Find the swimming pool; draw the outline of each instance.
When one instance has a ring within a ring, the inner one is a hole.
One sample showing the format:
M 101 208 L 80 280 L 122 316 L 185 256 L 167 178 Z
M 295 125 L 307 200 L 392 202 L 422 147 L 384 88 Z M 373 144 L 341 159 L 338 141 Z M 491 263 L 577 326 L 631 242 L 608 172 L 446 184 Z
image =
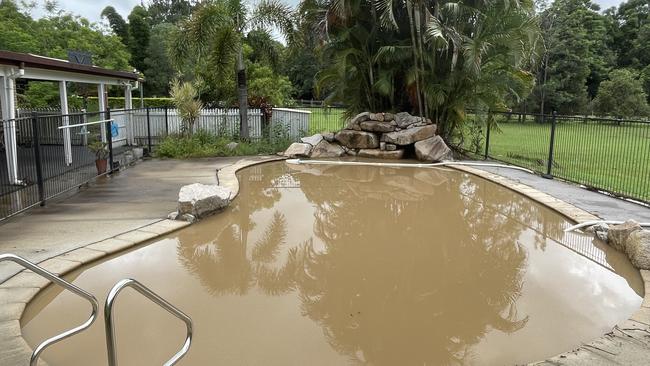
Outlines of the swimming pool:
M 250 167 L 239 172 L 240 194 L 224 212 L 159 240 L 106 259 L 68 275 L 74 283 L 102 298 L 118 279 L 135 277 L 192 317 L 196 328 L 192 348 L 180 365 L 337 365 L 360 364 L 388 365 L 433 364 L 518 364 L 542 359 L 573 348 L 604 333 L 638 309 L 643 292 L 641 278 L 623 255 L 578 233 L 563 233 L 572 223 L 550 209 L 494 183 L 451 169 L 289 165 L 279 162 Z M 125 292 L 116 305 L 118 343 L 121 365 L 160 364 L 176 352 L 184 338 L 184 325 L 133 293 Z M 22 320 L 24 337 L 32 345 L 86 317 L 86 304 L 69 294 L 49 286 L 30 304 Z M 89 330 L 46 351 L 43 358 L 51 365 L 106 365 L 105 341 L 101 320 Z

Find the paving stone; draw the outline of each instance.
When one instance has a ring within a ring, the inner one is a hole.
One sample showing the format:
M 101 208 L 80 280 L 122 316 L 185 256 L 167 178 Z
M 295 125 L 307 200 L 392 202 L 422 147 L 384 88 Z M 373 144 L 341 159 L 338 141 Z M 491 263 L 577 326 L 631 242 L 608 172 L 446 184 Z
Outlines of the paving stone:
M 57 257 L 66 260 L 78 262 L 82 264 L 88 263 L 95 260 L 100 258 L 106 255 L 105 252 L 82 247 L 61 255 Z
M 31 271 L 27 270 L 23 270 L 18 274 L 12 277 L 0 285 L 0 288 L 42 288 L 48 285 L 50 282 L 49 280 Z
M 150 240 L 160 235 L 150 232 L 135 230 L 119 235 L 114 238 L 130 242 L 133 244 L 138 244 L 144 241 Z
M 163 235 L 172 232 L 190 225 L 190 223 L 184 221 L 170 220 L 164 220 L 159 222 L 137 229 L 141 231 L 151 232 L 156 234 Z
M 81 263 L 73 261 L 63 259 L 56 257 L 47 260 L 43 262 L 39 263 L 39 266 L 57 275 L 61 275 L 69 272 L 81 266 Z
M 16 320 L 20 320 L 21 317 L 27 303 L 21 302 L 16 303 L 11 303 L 3 304 L 0 308 L 0 322 L 7 321 Z
M 110 238 L 97 243 L 92 244 L 85 247 L 94 250 L 101 251 L 107 253 L 112 253 L 117 252 L 130 247 L 134 246 L 134 243 L 130 241 L 127 241 L 114 238 Z
M 40 289 L 36 288 L 0 288 L 0 306 L 11 303 L 25 303 L 31 300 L 36 293 L 38 293 Z

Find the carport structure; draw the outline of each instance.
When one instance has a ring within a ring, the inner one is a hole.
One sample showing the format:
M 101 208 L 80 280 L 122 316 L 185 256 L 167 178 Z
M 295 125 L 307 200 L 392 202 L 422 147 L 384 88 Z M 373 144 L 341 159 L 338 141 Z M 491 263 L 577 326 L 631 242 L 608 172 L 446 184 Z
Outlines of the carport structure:
M 87 65 L 77 64 L 64 60 L 35 55 L 5 51 L 0 51 L 0 107 L 2 115 L 8 175 L 9 181 L 13 184 L 20 184 L 18 176 L 17 140 L 16 135 L 16 79 L 26 79 L 39 81 L 58 82 L 59 86 L 60 103 L 64 126 L 69 125 L 68 111 L 67 82 L 71 82 L 97 85 L 99 106 L 99 113 L 107 110 L 106 88 L 110 85 L 120 86 L 124 88 L 125 101 L 124 106 L 125 110 L 132 109 L 132 89 L 137 88 L 141 79 L 137 73 L 113 70 Z M 70 129 L 63 129 L 63 135 L 66 164 L 72 164 Z

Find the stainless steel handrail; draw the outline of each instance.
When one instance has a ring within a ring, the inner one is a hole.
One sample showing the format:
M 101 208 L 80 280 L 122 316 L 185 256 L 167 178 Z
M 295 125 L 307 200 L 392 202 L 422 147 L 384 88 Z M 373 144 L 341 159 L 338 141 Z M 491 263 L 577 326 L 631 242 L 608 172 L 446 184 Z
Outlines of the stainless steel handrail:
M 92 312 L 90 317 L 83 324 L 45 340 L 36 347 L 33 352 L 30 359 L 30 366 L 36 366 L 39 358 L 41 354 L 45 349 L 53 344 L 65 339 L 86 329 L 92 325 L 96 319 L 98 310 L 98 301 L 93 295 L 78 287 L 64 280 L 55 274 L 50 272 L 35 264 L 19 256 L 12 254 L 2 254 L 0 257 L 0 262 L 7 261 L 11 261 L 26 268 L 43 277 L 57 284 L 83 298 L 89 301 L 92 307 Z
M 114 323 L 113 305 L 119 293 L 126 287 L 131 287 L 150 300 L 181 320 L 186 324 L 187 332 L 186 339 L 180 351 L 163 365 L 168 366 L 175 365 L 179 360 L 183 358 L 190 348 L 193 330 L 191 318 L 145 286 L 139 282 L 133 279 L 123 279 L 116 284 L 110 291 L 106 300 L 104 311 L 104 315 L 109 366 L 118 366 L 117 358 L 115 334 Z

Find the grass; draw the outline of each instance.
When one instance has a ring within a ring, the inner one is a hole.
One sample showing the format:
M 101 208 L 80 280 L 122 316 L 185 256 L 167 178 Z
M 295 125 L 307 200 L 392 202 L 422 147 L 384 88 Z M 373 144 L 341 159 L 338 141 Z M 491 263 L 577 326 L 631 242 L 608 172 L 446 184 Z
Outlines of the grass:
M 552 174 L 557 177 L 618 194 L 650 202 L 650 124 L 636 123 L 624 123 L 620 125 L 613 123 L 570 121 L 559 121 L 556 127 Z M 489 153 L 491 158 L 525 167 L 541 173 L 546 173 L 549 154 L 550 136 L 550 123 L 542 124 L 531 121 L 520 123 L 515 120 L 510 122 L 500 121 L 499 126 L 500 132 L 491 130 Z M 483 140 L 479 148 L 479 155 L 483 155 L 485 147 Z
M 321 108 L 299 107 L 298 110 L 311 111 L 308 135 L 324 132 L 335 132 L 343 128 L 345 123 L 345 120 L 343 116 L 345 109 L 341 108 L 329 108 L 327 109 Z
M 241 156 L 266 154 L 274 154 L 280 151 L 284 151 L 290 144 L 291 140 L 282 137 L 271 139 L 264 139 L 252 141 L 237 141 L 233 138 L 220 137 L 205 131 L 196 131 L 191 137 L 172 135 L 165 138 L 156 148 L 155 153 L 157 157 L 182 159 L 225 156 Z M 238 142 L 237 146 L 233 150 L 226 146 L 233 141 Z

